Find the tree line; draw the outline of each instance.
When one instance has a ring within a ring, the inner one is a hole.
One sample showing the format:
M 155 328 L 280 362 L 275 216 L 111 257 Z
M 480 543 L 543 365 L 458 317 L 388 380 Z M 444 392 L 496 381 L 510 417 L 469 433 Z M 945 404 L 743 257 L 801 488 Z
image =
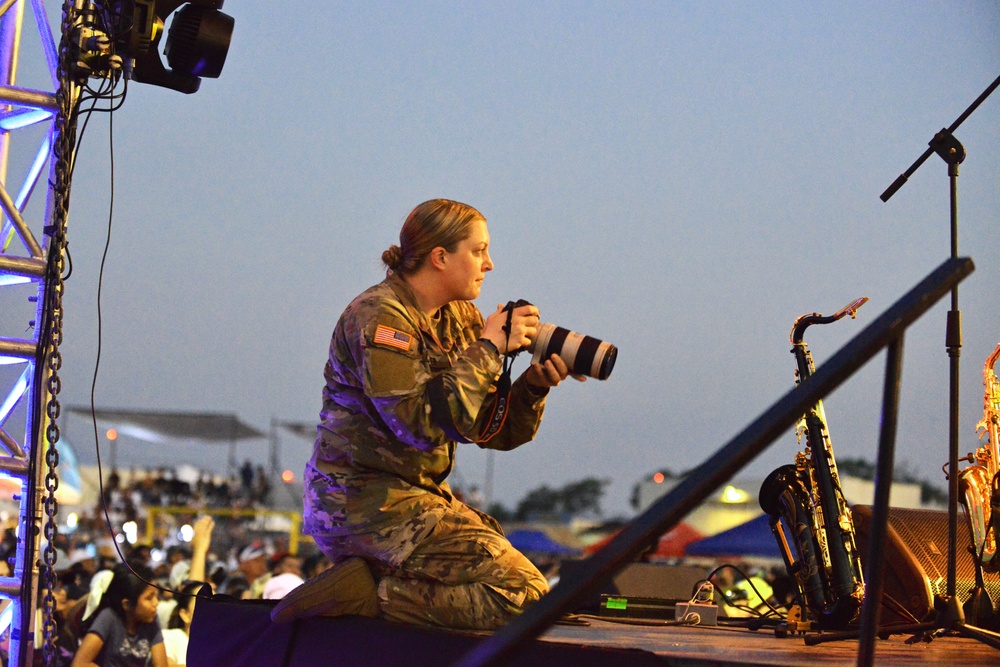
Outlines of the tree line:
M 493 503 L 486 511 L 500 521 L 530 521 L 563 520 L 573 517 L 582 516 L 601 517 L 600 502 L 606 486 L 611 480 L 591 477 L 568 483 L 561 487 L 553 488 L 545 485 L 530 491 L 519 501 L 513 510 L 500 503 Z
M 546 484 L 530 491 L 511 509 L 501 503 L 492 503 L 486 511 L 500 521 L 564 521 L 574 517 L 600 518 L 602 514 L 600 503 L 606 487 L 612 480 L 589 477 L 554 488 Z M 921 491 L 921 502 L 927 504 L 931 503 L 946 504 L 948 500 L 947 490 L 929 480 L 918 477 L 909 466 L 904 464 L 896 467 L 892 477 L 896 482 L 919 484 Z M 840 474 L 874 481 L 876 467 L 874 463 L 861 458 L 846 458 L 836 462 Z M 665 480 L 684 478 L 690 471 L 675 473 L 668 469 L 660 469 Z M 633 487 L 631 506 L 638 508 L 639 483 Z

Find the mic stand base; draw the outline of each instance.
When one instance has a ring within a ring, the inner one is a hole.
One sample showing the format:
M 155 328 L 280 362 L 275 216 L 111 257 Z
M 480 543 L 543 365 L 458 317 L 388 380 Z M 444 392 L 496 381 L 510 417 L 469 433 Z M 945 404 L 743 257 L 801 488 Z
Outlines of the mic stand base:
M 938 596 L 935 600 L 936 620 L 931 622 L 900 625 L 900 624 L 880 626 L 877 630 L 877 636 L 884 639 L 893 634 L 915 634 L 905 643 L 930 642 L 935 638 L 949 633 L 976 640 L 1000 650 L 1000 633 L 989 631 L 966 623 L 964 612 L 956 597 Z M 859 639 L 860 629 L 841 632 L 825 633 L 805 638 L 805 643 L 810 646 L 833 641 Z

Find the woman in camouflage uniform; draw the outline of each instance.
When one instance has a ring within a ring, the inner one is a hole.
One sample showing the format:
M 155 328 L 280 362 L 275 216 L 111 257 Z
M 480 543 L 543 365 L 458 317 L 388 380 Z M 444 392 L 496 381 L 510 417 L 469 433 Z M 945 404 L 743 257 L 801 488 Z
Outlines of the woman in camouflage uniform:
M 512 547 L 493 518 L 457 500 L 445 480 L 453 467 L 457 442 L 478 442 L 479 446 L 509 451 L 533 438 L 540 423 L 548 390 L 567 377 L 567 366 L 556 354 L 542 364 L 533 364 L 511 385 L 506 418 L 493 436 L 482 442 L 496 402 L 495 382 L 502 369 L 502 353 L 526 348 L 536 333 L 540 315 L 534 305 L 519 306 L 510 313 L 510 335 L 504 330 L 509 314 L 500 307 L 486 319 L 470 301 L 478 297 L 485 274 L 492 269 L 486 220 L 476 209 L 452 200 L 430 200 L 415 208 L 402 227 L 399 246 L 392 245 L 381 257 L 389 270 L 385 281 L 366 290 L 347 307 L 335 329 L 326 366 L 321 419 L 313 456 L 306 466 L 304 528 L 335 566 L 289 594 L 271 616 L 280 622 L 305 616 L 357 613 L 399 621 L 457 628 L 493 629 L 549 590 L 545 579 L 529 560 Z

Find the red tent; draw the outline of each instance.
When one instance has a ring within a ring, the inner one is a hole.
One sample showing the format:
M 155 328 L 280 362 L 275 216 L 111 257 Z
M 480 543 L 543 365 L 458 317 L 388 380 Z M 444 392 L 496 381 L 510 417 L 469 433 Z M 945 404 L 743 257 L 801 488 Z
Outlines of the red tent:
M 685 556 L 685 547 L 690 543 L 702 539 L 703 535 L 686 523 L 682 522 L 660 537 L 656 549 L 643 556 L 647 558 L 678 558 Z M 587 547 L 584 551 L 584 555 L 588 556 L 598 551 L 607 544 L 618 534 L 619 530 L 609 535 L 597 542 Z
M 648 555 L 649 557 L 670 558 L 678 558 L 685 556 L 685 549 L 688 544 L 702 539 L 704 536 L 685 522 L 682 522 L 660 537 L 656 550 Z

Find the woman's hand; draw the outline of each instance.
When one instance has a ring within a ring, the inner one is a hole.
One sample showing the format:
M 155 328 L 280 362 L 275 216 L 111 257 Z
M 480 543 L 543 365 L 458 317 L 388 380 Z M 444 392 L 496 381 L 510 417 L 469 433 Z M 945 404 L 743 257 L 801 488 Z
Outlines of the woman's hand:
M 556 386 L 569 375 L 582 382 L 586 380 L 585 376 L 570 373 L 567 365 L 558 354 L 553 354 L 543 363 L 533 364 L 528 368 L 526 378 L 529 384 L 535 387 L 546 389 Z
M 508 313 L 504 310 L 505 306 L 498 304 L 497 310 L 487 318 L 481 337 L 493 343 L 501 354 L 526 349 L 537 336 L 539 320 L 539 310 L 533 305 L 526 305 L 515 308 L 511 314 L 511 329 L 509 337 L 504 330 L 507 322 Z
M 188 580 L 195 581 L 206 581 L 206 567 L 207 555 L 210 547 L 213 530 L 215 525 L 214 520 L 211 516 L 206 515 L 199 518 L 193 525 L 193 536 L 191 541 L 192 549 L 191 565 L 188 574 Z
M 213 519 L 210 515 L 206 515 L 199 518 L 193 525 L 193 535 L 191 542 L 193 551 L 207 551 L 210 545 L 212 534 L 215 524 Z
M 191 551 L 207 551 L 212 542 L 212 531 L 215 527 L 215 520 L 207 515 L 198 518 L 194 523 L 194 533 L 191 539 Z

